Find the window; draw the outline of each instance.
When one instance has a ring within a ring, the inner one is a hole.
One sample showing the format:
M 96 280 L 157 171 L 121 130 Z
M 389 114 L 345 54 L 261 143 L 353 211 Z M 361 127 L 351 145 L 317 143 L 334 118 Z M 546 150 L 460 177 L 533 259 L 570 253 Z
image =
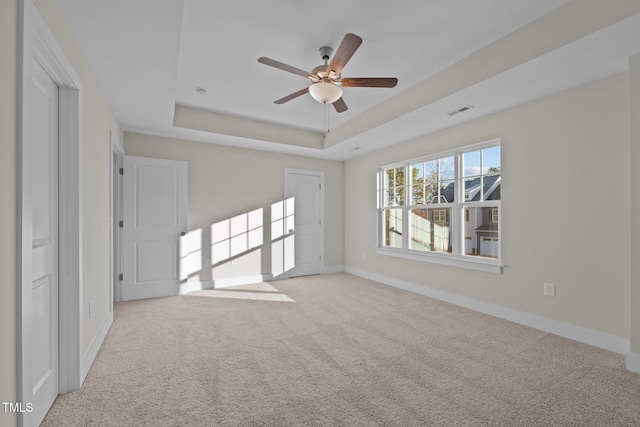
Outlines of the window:
M 499 139 L 442 154 L 412 160 L 383 167 L 379 170 L 378 197 L 378 215 L 381 234 L 378 246 L 381 253 L 475 268 L 479 263 L 498 266 L 500 261 L 501 148 Z M 496 271 L 492 267 L 485 271 Z

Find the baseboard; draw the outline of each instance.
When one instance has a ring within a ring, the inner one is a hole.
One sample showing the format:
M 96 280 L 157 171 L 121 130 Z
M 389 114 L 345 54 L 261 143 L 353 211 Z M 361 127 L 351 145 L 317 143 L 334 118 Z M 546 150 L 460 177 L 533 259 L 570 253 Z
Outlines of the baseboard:
M 214 286 L 213 281 L 209 280 L 210 281 L 194 281 L 182 283 L 179 286 L 179 295 L 185 294 L 191 292 L 207 289 L 212 289 Z
M 81 362 L 81 371 L 80 384 L 83 384 L 99 350 L 100 349 L 113 322 L 113 311 L 107 317 L 98 333 L 92 342 L 87 352 L 83 356 Z
M 632 353 L 627 353 L 626 356 L 626 369 L 627 369 L 634 372 L 640 373 L 640 355 Z
M 458 295 L 390 277 L 346 266 L 344 271 L 350 274 L 376 281 L 381 283 L 440 300 L 529 327 L 620 354 L 627 354 L 630 348 L 630 341 L 619 337 L 597 331 L 539 316 Z M 632 359 L 627 355 L 627 366 L 631 365 L 640 368 L 639 356 L 633 355 L 636 359 Z

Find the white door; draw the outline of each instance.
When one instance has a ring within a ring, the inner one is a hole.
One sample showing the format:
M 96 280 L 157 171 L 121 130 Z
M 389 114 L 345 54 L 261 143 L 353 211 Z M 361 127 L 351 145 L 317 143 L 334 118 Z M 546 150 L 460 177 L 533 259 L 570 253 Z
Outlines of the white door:
M 33 425 L 38 425 L 42 420 L 58 395 L 59 385 L 58 350 L 58 87 L 41 66 L 34 59 L 31 113 L 31 139 L 29 149 L 28 170 L 32 191 L 32 279 L 30 297 L 31 308 L 29 334 L 25 335 L 30 340 L 29 365 L 22 368 L 29 370 L 27 374 L 29 391 L 32 393 Z
M 123 268 L 122 297 L 124 301 L 137 299 L 177 295 L 179 290 L 178 245 L 180 234 L 187 231 L 187 180 L 188 162 L 125 156 L 124 161 L 124 205 L 122 262 Z
M 294 171 L 288 170 L 286 174 L 285 185 L 286 198 L 294 198 L 294 211 L 295 261 L 295 266 L 290 273 L 290 277 L 317 274 L 321 273 L 323 263 L 322 256 L 323 245 L 322 206 L 322 173 L 311 171 Z

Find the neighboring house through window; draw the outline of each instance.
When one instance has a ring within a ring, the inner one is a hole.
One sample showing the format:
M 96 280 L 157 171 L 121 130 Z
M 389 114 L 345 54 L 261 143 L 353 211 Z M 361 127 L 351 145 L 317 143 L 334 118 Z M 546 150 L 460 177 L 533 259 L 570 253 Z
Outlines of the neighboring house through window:
M 386 166 L 380 169 L 378 187 L 379 227 L 381 233 L 378 245 L 381 253 L 397 256 L 407 255 L 415 260 L 417 255 L 422 255 L 424 260 L 464 266 L 473 268 L 479 263 L 498 266 L 501 258 L 500 245 L 501 155 L 500 140 L 487 142 L 437 155 L 420 158 Z M 471 260 L 473 264 L 464 265 Z

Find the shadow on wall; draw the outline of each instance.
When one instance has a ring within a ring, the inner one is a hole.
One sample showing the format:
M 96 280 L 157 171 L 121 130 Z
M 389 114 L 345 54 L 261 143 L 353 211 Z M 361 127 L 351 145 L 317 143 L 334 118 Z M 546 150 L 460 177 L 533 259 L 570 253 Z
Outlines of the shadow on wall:
M 219 278 L 237 278 L 248 277 L 270 279 L 281 277 L 295 266 L 295 201 L 293 197 L 270 204 L 268 209 L 261 207 L 214 223 L 210 226 L 211 244 L 211 265 L 204 261 L 203 246 L 207 243 L 203 242 L 203 228 L 191 230 L 180 238 L 180 280 L 206 281 L 205 269 L 209 268 L 214 282 Z

